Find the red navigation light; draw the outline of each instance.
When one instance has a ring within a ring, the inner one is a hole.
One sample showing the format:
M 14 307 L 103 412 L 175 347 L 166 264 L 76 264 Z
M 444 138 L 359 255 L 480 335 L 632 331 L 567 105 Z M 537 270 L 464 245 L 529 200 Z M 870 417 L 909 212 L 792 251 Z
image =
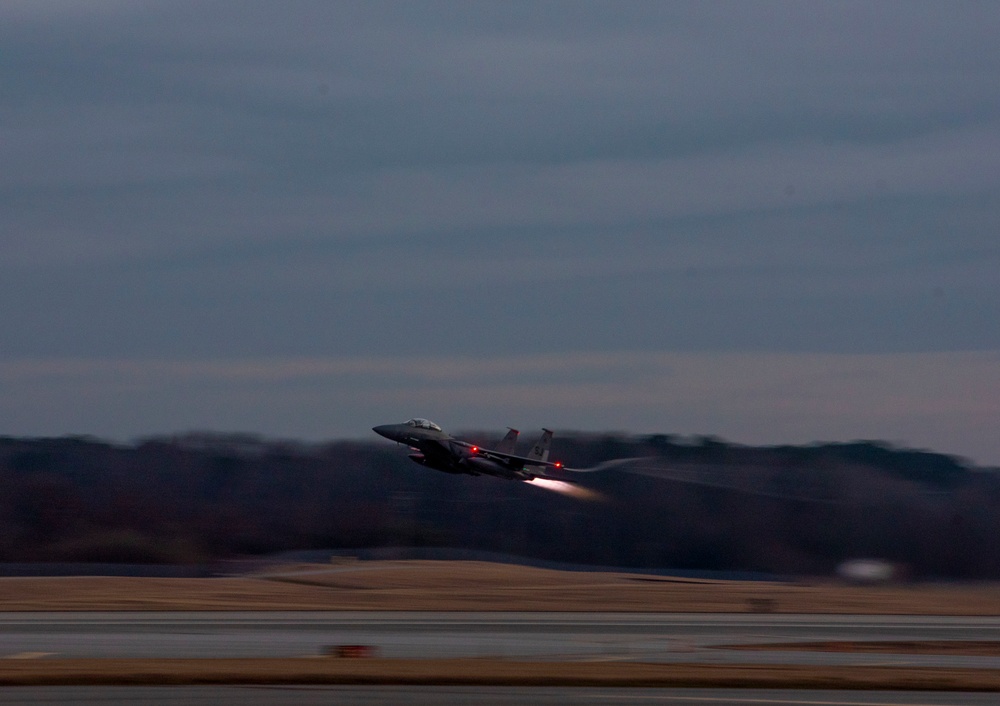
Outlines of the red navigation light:
M 474 454 L 479 452 L 479 447 L 477 446 L 472 446 L 471 448 L 471 452 L 474 453 Z
M 554 465 L 555 465 L 556 468 L 562 468 L 563 466 L 563 464 L 562 463 L 557 461 Z

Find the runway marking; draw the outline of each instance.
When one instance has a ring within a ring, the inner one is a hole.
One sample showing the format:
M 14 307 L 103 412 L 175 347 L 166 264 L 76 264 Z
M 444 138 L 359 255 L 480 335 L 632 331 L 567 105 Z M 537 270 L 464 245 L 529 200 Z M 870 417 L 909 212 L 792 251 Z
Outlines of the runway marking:
M 730 697 L 709 697 L 658 695 L 630 695 L 629 700 L 634 701 L 638 700 L 683 703 L 704 703 L 765 704 L 789 706 L 942 706 L 938 704 L 920 702 L 894 703 L 883 701 L 808 700 L 796 699 Z M 596 695 L 591 698 L 602 698 Z

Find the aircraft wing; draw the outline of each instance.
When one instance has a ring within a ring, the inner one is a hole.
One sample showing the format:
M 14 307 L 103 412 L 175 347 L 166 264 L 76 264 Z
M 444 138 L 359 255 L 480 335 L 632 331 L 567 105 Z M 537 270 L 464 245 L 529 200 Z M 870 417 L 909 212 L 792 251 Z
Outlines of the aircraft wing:
M 572 473 L 587 473 L 607 470 L 618 467 L 631 465 L 643 461 L 648 461 L 650 457 L 632 457 L 606 460 L 588 468 L 574 468 L 566 467 L 560 462 L 541 461 L 537 459 L 485 449 L 477 449 L 478 455 L 495 460 L 517 463 L 523 463 L 526 468 L 534 468 L 540 471 L 539 475 L 555 479 L 573 481 L 561 475 L 546 475 L 543 469 L 550 469 Z
M 566 470 L 561 462 L 542 461 L 537 459 L 506 453 L 489 450 L 480 450 L 479 455 L 496 460 L 511 463 L 522 463 L 527 466 L 554 468 Z
M 539 459 L 501 451 L 488 449 L 463 441 L 453 440 L 452 443 L 469 449 L 478 456 L 503 463 L 513 465 L 520 465 L 552 468 L 566 470 L 574 470 L 565 468 L 561 462 L 557 462 L 543 461 Z

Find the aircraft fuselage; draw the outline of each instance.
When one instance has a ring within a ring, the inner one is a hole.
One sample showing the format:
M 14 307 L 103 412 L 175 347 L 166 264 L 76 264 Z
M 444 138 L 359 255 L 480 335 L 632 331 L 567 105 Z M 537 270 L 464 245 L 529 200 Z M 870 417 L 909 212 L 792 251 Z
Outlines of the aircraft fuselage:
M 373 431 L 386 438 L 410 446 L 413 451 L 408 457 L 415 463 L 436 470 L 454 474 L 489 475 L 514 480 L 530 480 L 539 475 L 545 475 L 544 466 L 559 466 L 546 463 L 547 449 L 547 440 L 552 437 L 548 430 L 540 443 L 544 448 L 536 458 L 521 457 L 509 452 L 483 449 L 475 445 L 455 438 L 443 431 L 438 425 L 423 419 L 412 419 L 405 423 L 384 425 L 373 427 Z M 510 430 L 506 439 L 511 445 L 517 434 L 516 430 Z

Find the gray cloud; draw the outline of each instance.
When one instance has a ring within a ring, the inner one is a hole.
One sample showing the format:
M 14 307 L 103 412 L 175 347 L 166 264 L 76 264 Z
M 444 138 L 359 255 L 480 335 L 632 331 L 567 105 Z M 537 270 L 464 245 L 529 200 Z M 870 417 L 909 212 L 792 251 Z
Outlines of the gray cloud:
M 995 428 L 1000 372 L 997 353 L 856 355 L 743 353 L 735 354 L 608 352 L 501 357 L 335 358 L 213 359 L 184 361 L 55 359 L 0 362 L 0 379 L 8 393 L 0 404 L 0 413 L 49 410 L 60 400 L 70 400 L 57 411 L 63 429 L 123 436 L 159 431 L 181 431 L 199 426 L 325 439 L 331 427 L 346 435 L 362 436 L 370 420 L 395 420 L 401 410 L 418 408 L 454 428 L 490 428 L 514 423 L 524 429 L 560 420 L 562 430 L 626 429 L 636 432 L 718 433 L 745 443 L 787 443 L 876 437 L 963 454 L 988 463 L 1000 457 Z M 95 424 L 91 410 L 114 407 L 114 411 Z M 30 422 L 23 422 L 13 432 L 40 433 Z M 596 428 L 589 410 L 601 408 L 601 420 Z
M 3 360 L 156 361 L 363 358 L 394 360 L 535 355 L 660 354 L 671 351 L 872 354 L 1000 350 L 1000 244 L 1000 53 L 993 35 L 1000 13 L 995 3 L 756 3 L 564 2 L 526 3 L 212 2 L 13 2 L 0 5 L 3 92 L 0 96 L 0 292 Z M 621 399 L 620 418 L 645 429 L 643 396 L 606 369 L 549 388 L 554 401 L 578 409 L 590 393 Z M 176 398 L 172 416 L 149 413 L 149 428 L 217 425 Z M 741 414 L 712 396 L 701 421 L 717 433 Z M 420 392 L 444 411 L 470 409 L 469 398 L 449 387 Z M 516 383 L 499 382 L 478 391 L 492 400 L 524 401 Z M 309 429 L 315 398 L 296 413 L 289 389 L 287 429 Z M 39 420 L 58 402 L 58 385 L 47 383 L 31 408 Z M 225 388 L 253 409 L 256 386 Z M 111 398 L 101 397 L 101 415 L 129 419 Z M 796 425 L 776 412 L 769 418 L 777 436 Z M 576 423 L 602 426 L 597 409 Z

